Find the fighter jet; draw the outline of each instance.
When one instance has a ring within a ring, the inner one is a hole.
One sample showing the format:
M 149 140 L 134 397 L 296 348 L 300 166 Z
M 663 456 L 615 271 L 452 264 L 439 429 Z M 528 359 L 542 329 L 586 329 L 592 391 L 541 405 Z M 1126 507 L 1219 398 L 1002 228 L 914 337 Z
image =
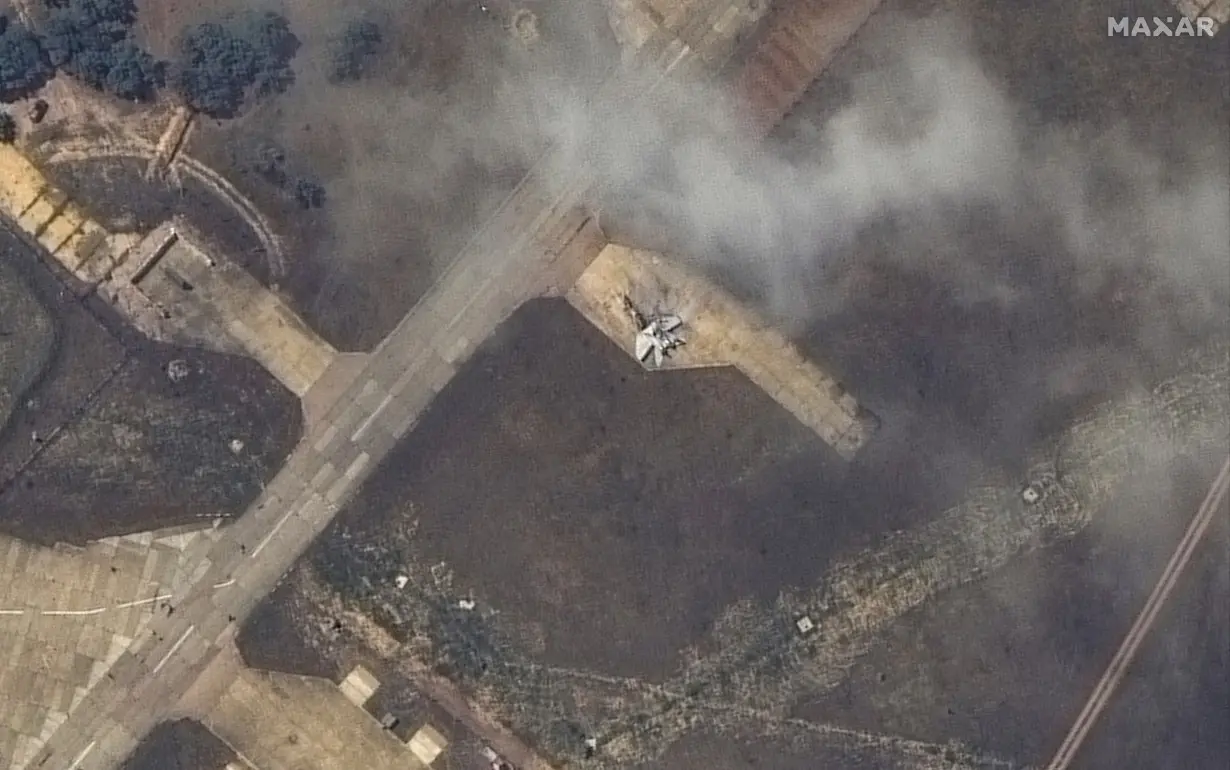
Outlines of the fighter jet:
M 654 368 L 660 367 L 671 350 L 685 344 L 685 340 L 675 332 L 684 324 L 678 315 L 657 313 L 647 316 L 640 312 L 626 294 L 623 298 L 624 308 L 630 315 L 639 330 L 635 340 L 635 356 L 643 363 L 652 356 Z

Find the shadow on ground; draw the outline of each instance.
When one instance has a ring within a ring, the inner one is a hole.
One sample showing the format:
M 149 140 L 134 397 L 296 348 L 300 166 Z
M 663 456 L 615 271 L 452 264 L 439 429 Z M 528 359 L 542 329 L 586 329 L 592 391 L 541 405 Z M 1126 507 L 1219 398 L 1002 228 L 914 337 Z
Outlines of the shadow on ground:
M 175 721 L 159 723 L 142 741 L 121 766 L 119 770 L 220 770 L 238 758 L 234 752 L 199 722 L 189 719 L 180 719 Z

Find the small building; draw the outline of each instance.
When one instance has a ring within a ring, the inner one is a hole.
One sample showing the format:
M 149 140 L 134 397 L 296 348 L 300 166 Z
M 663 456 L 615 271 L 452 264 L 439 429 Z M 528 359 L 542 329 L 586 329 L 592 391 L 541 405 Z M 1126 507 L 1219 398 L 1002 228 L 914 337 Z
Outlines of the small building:
M 362 708 L 380 686 L 379 680 L 369 671 L 362 666 L 356 666 L 339 685 L 339 689 L 348 700 L 355 705 Z
M 439 756 L 447 746 L 447 741 L 442 734 L 428 723 L 418 730 L 407 743 L 408 749 L 424 764 L 430 766 Z

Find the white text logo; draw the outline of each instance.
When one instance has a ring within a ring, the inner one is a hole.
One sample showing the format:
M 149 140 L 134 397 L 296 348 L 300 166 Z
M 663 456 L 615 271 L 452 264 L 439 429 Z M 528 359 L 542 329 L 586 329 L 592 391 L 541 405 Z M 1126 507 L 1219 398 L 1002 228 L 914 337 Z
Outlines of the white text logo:
M 1157 17 L 1152 18 L 1138 17 L 1133 21 L 1127 17 L 1118 18 L 1108 17 L 1108 36 L 1174 37 L 1178 36 L 1201 37 L 1205 36 L 1212 37 L 1216 33 L 1215 20 L 1210 17 L 1198 17 L 1194 20 L 1183 16 L 1176 23 L 1171 16 L 1164 19 Z

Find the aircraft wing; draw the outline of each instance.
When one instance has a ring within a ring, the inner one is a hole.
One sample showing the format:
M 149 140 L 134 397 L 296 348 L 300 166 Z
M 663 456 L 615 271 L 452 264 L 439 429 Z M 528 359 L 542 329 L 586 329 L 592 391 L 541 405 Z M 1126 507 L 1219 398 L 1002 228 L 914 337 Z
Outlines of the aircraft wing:
M 651 352 L 657 349 L 655 342 L 651 336 L 643 332 L 637 334 L 635 341 L 635 354 L 638 360 L 644 361 Z
M 659 328 L 667 332 L 671 332 L 683 325 L 683 320 L 677 315 L 670 314 L 657 317 L 659 324 Z

